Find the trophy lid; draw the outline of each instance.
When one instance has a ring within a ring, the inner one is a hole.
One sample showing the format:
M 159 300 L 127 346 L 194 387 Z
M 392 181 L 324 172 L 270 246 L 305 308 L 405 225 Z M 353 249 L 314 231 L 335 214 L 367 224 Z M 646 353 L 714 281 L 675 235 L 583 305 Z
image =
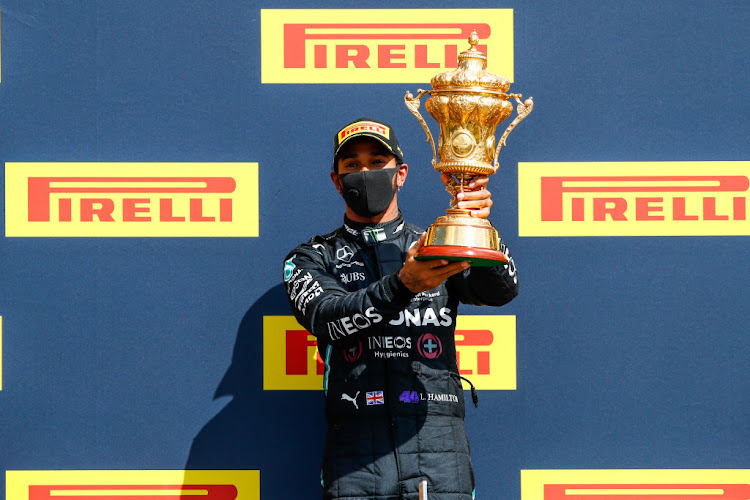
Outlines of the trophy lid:
M 431 83 L 433 89 L 432 93 L 465 91 L 495 94 L 501 94 L 507 92 L 511 86 L 507 78 L 489 73 L 486 68 L 487 56 L 475 47 L 480 42 L 475 29 L 469 37 L 470 48 L 462 52 L 458 57 L 458 64 L 457 69 L 441 73 L 432 78 Z

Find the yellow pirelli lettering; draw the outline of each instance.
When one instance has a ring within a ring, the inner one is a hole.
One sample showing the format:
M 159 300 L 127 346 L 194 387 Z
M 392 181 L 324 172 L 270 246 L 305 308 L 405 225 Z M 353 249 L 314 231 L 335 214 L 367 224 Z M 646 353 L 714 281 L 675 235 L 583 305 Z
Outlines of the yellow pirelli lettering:
M 263 390 L 323 390 L 323 361 L 318 354 L 316 339 L 298 323 L 294 316 L 263 316 Z
M 458 54 L 469 48 L 468 39 L 473 30 L 478 31 L 480 49 L 488 55 L 488 69 L 513 81 L 513 10 L 508 9 L 261 9 L 261 61 L 262 83 L 427 83 L 437 73 L 456 67 Z
M 67 470 L 63 471 L 6 471 L 6 499 L 11 500 L 52 500 L 63 497 L 68 500 L 99 498 L 105 497 L 115 500 L 119 497 L 126 499 L 136 497 L 146 500 L 166 500 L 184 496 L 201 500 L 260 500 L 260 471 L 254 470 Z
M 6 236 L 47 237 L 250 237 L 259 235 L 258 163 L 28 163 L 6 163 Z
M 524 236 L 693 236 L 750 235 L 750 227 L 747 212 L 750 183 L 750 162 L 739 161 L 725 162 L 694 162 L 681 162 L 519 163 L 519 235 Z
M 516 317 L 509 315 L 462 315 L 457 317 L 455 337 L 459 374 L 469 377 L 477 388 L 489 390 L 516 390 Z M 468 390 L 468 386 L 464 381 L 464 388 Z
M 459 373 L 470 378 L 477 387 L 488 390 L 516 390 L 516 316 L 474 315 L 463 315 L 456 318 L 456 344 Z M 324 362 L 317 350 L 317 339 L 302 327 L 293 316 L 264 316 L 263 321 L 263 390 L 322 390 L 325 367 Z M 383 337 L 362 337 L 359 344 L 337 354 L 354 363 L 367 350 L 409 350 L 414 359 L 438 357 L 443 351 L 438 338 L 428 333 L 408 339 L 387 337 L 387 329 Z
M 390 139 L 390 129 L 378 123 L 364 121 L 360 121 L 349 126 L 339 132 L 338 137 L 339 142 L 343 141 L 348 136 L 355 132 L 360 132 L 365 131 L 378 134 L 387 139 Z
M 750 470 L 729 469 L 725 470 L 713 469 L 697 470 L 679 469 L 652 469 L 646 470 L 625 469 L 621 470 L 521 470 L 521 500 L 639 500 L 644 498 L 670 500 L 744 500 L 750 497 Z

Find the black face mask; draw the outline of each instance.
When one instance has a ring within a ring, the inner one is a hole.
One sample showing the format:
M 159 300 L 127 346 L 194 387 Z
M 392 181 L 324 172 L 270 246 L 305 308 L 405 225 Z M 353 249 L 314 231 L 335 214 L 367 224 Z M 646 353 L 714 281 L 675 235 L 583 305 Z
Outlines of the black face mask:
M 339 178 L 342 189 L 342 195 L 347 205 L 359 216 L 369 218 L 381 214 L 387 209 L 394 197 L 396 190 L 393 185 L 393 180 L 399 168 L 385 168 L 382 169 L 340 174 Z

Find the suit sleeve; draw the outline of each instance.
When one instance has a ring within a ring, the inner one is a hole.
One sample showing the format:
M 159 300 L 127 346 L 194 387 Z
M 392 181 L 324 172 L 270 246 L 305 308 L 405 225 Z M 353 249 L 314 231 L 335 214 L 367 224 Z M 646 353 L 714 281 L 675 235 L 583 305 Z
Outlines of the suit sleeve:
M 328 272 L 323 256 L 307 245 L 302 245 L 287 256 L 284 266 L 284 279 L 287 298 L 297 321 L 315 336 L 333 344 L 347 341 L 353 336 L 367 335 L 388 321 L 407 306 L 414 295 L 400 280 L 396 274 L 390 274 L 377 281 L 372 282 L 365 288 L 352 292 L 347 291 L 333 274 Z
M 519 288 L 517 268 L 507 245 L 500 239 L 500 249 L 508 259 L 507 266 L 481 267 L 471 267 L 460 274 L 449 278 L 449 287 L 453 293 L 457 293 L 460 301 L 467 304 L 476 305 L 501 306 L 509 302 L 518 295 Z

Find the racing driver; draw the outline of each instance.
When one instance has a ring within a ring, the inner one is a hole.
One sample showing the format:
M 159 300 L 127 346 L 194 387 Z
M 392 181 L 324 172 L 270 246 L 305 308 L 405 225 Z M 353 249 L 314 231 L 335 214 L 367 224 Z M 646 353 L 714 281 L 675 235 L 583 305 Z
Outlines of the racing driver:
M 388 124 L 369 118 L 360 118 L 340 129 L 334 139 L 332 182 L 346 203 L 344 224 L 329 234 L 316 236 L 287 255 L 284 264 L 285 291 L 296 319 L 317 338 L 319 354 L 324 361 L 324 389 L 328 427 L 322 472 L 323 498 L 345 500 L 418 500 L 420 481 L 427 480 L 430 500 L 468 500 L 474 498 L 474 479 L 464 421 L 464 393 L 457 365 L 454 331 L 459 302 L 477 305 L 501 306 L 519 293 L 515 265 L 504 243 L 500 248 L 509 259 L 508 266 L 470 268 L 469 263 L 443 260 L 415 260 L 415 255 L 425 242 L 423 231 L 404 221 L 397 204 L 398 190 L 404 184 L 409 170 L 393 130 Z M 488 189 L 460 193 L 458 208 L 469 208 L 475 216 L 487 218 L 492 204 Z M 472 187 L 486 187 L 487 175 L 474 178 Z

